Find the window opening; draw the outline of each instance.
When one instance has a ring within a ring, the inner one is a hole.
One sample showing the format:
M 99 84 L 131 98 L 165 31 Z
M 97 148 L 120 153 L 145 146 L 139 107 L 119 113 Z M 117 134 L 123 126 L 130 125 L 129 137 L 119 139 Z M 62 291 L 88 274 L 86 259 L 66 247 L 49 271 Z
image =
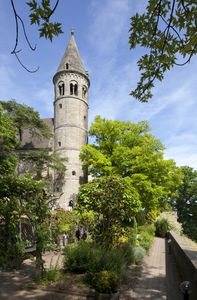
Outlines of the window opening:
M 77 97 L 78 93 L 78 87 L 76 83 L 74 86 L 74 93 Z
M 78 93 L 78 87 L 77 83 L 70 83 L 70 95 L 76 95 L 77 97 Z
M 76 171 L 72 171 L 72 175 L 76 175 Z
M 82 88 L 82 97 L 85 98 L 87 93 L 87 89 L 84 85 Z
M 65 86 L 63 82 L 60 82 L 58 85 L 59 90 L 59 94 L 60 96 L 64 95 L 65 91 Z
M 61 146 L 61 142 L 59 140 L 58 145 Z
M 59 107 L 62 108 L 62 104 L 60 102 Z
M 73 95 L 73 84 L 71 82 L 70 87 L 70 95 Z
M 66 68 L 68 71 L 69 67 L 69 64 L 67 62 L 66 64 Z

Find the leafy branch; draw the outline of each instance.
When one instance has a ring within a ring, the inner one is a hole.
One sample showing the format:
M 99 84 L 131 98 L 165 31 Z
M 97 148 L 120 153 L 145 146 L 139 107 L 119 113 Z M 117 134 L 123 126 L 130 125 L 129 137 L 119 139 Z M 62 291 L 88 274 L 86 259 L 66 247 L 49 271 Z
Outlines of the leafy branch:
M 53 8 L 51 6 L 50 0 L 42 0 L 40 6 L 36 0 L 32 0 L 26 3 L 29 7 L 31 12 L 29 15 L 31 25 L 36 24 L 39 26 L 38 30 L 40 34 L 40 37 L 43 37 L 52 41 L 54 36 L 57 36 L 63 32 L 61 28 L 61 23 L 57 22 L 50 22 L 50 18 L 54 13 L 58 6 L 60 0 L 57 0 Z M 31 70 L 23 64 L 18 54 L 23 50 L 18 48 L 19 40 L 19 25 L 21 25 L 24 36 L 30 50 L 35 51 L 36 49 L 36 45 L 33 47 L 31 43 L 27 34 L 25 24 L 23 20 L 17 12 L 15 5 L 14 0 L 10 0 L 12 8 L 14 14 L 15 22 L 16 29 L 15 44 L 10 54 L 14 54 L 20 65 L 27 71 L 31 73 L 34 73 L 38 71 L 39 67 L 33 70 Z
M 153 96 L 151 91 L 154 86 L 155 79 L 162 81 L 164 77 L 164 73 L 175 65 L 182 66 L 190 62 L 191 58 L 196 54 L 197 48 L 196 20 L 197 14 L 197 7 L 193 0 L 174 0 L 170 1 L 166 0 L 149 0 L 149 3 L 144 14 L 141 15 L 137 14 L 131 18 L 130 39 L 129 38 L 130 48 L 135 48 L 139 45 L 149 50 L 149 53 L 142 56 L 138 62 L 138 66 L 141 73 L 141 77 L 136 89 L 131 92 L 130 94 L 142 102 L 146 102 Z M 186 58 L 184 63 L 177 62 L 178 57 Z

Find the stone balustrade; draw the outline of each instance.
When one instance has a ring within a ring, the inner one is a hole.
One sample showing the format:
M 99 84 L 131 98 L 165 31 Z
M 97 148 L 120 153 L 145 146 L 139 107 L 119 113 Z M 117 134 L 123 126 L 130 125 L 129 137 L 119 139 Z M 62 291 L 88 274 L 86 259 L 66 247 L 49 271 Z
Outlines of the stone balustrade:
M 195 244 L 194 246 L 181 236 L 172 231 L 169 234 L 169 238 L 171 241 L 170 246 L 171 250 L 171 254 L 174 255 L 178 269 L 180 273 L 181 279 L 183 281 L 190 281 L 192 290 L 189 299 L 192 300 L 196 300 L 197 298 L 197 247 Z

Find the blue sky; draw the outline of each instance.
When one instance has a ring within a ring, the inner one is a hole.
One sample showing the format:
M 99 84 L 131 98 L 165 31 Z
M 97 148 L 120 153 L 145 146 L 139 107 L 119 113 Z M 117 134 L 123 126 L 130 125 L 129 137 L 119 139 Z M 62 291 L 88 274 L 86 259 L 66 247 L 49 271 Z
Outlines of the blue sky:
M 28 25 L 28 11 L 24 1 L 15 1 L 17 10 L 27 25 L 27 32 L 33 45 L 37 43 L 37 51 L 33 52 L 29 50 L 22 35 L 19 40 L 20 56 L 24 64 L 31 69 L 39 67 L 39 71 L 33 74 L 28 73 L 19 65 L 14 56 L 10 54 L 14 46 L 15 38 L 15 23 L 9 0 L 0 0 L 0 34 L 1 38 L 0 49 L 0 96 L 1 100 L 16 99 L 19 103 L 24 103 L 39 111 L 42 117 L 53 117 L 53 105 L 54 95 L 52 79 L 63 55 L 70 37 L 70 29 L 75 27 L 75 38 L 86 69 L 89 71 L 91 84 L 89 95 L 89 120 L 91 124 L 96 114 L 109 119 L 129 120 L 133 122 L 148 120 L 151 127 L 151 132 L 159 138 L 166 147 L 165 158 L 173 158 L 179 166 L 188 165 L 197 169 L 197 122 L 196 77 L 197 58 L 195 57 L 190 64 L 183 68 L 179 67 L 175 68 L 165 76 L 165 80 L 161 83 L 157 83 L 153 91 L 154 95 L 150 102 L 145 104 L 140 103 L 129 95 L 139 78 L 139 74 L 136 63 L 143 50 L 139 49 L 130 51 L 128 42 L 130 18 L 135 12 L 143 12 L 148 1 L 130 0 L 61 0 L 54 17 L 61 22 L 64 34 L 54 39 L 53 43 L 39 38 L 36 28 Z

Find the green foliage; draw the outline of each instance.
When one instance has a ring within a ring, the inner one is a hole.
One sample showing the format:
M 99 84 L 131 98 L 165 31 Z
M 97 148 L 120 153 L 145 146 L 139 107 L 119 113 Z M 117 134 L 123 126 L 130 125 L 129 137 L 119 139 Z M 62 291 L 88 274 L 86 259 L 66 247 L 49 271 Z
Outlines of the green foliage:
M 157 219 L 155 222 L 155 226 L 156 230 L 155 232 L 156 236 L 161 237 L 163 237 L 164 238 L 171 228 L 171 226 L 168 220 L 164 218 L 160 218 L 162 219 Z
M 17 160 L 14 152 L 18 146 L 17 138 L 22 139 L 22 131 L 27 129 L 31 131 L 32 135 L 35 133 L 43 137 L 50 137 L 49 130 L 40 118 L 38 113 L 28 106 L 18 104 L 12 100 L 7 102 L 1 101 L 0 104 L 0 179 L 0 222 L 1 226 L 0 249 L 0 268 L 7 268 L 19 266 L 24 250 L 24 243 L 21 239 L 19 227 L 22 216 L 26 216 L 29 222 L 34 227 L 34 242 L 36 245 L 36 279 L 39 281 L 41 277 L 42 254 L 50 241 L 50 231 L 49 222 L 50 212 L 49 205 L 52 199 L 46 191 L 47 181 L 37 180 L 43 178 L 42 174 L 46 164 L 50 167 L 55 169 L 54 165 L 57 165 L 56 172 L 64 172 L 65 168 L 60 159 L 53 157 L 50 161 L 49 154 L 47 151 L 34 155 L 30 153 L 28 158 L 35 162 L 37 175 L 33 178 L 30 176 L 16 176 L 16 166 Z
M 146 253 L 146 251 L 143 247 L 139 246 L 135 247 L 133 249 L 133 257 L 135 264 L 139 265 L 142 264 L 143 259 Z
M 67 245 L 64 250 L 65 260 L 65 269 L 70 271 L 77 272 L 87 272 L 90 274 L 94 274 L 103 270 L 106 270 L 114 272 L 118 275 L 121 280 L 126 278 L 127 268 L 133 260 L 133 256 L 131 244 L 127 243 L 123 245 L 109 249 L 104 248 L 100 246 L 94 244 L 88 241 L 79 241 L 78 243 L 71 245 Z
M 40 4 L 37 0 L 32 0 L 26 3 L 29 7 L 31 11 L 30 15 L 29 16 L 31 24 L 35 24 L 39 27 L 40 37 L 44 37 L 49 40 L 52 41 L 53 37 L 63 33 L 62 29 L 61 28 L 61 23 L 57 22 L 51 22 L 50 19 L 51 17 L 54 13 L 58 5 L 59 1 L 56 1 L 54 8 L 51 7 L 51 1 L 49 0 L 42 0 Z
M 138 194 L 131 184 L 131 181 L 128 177 L 122 178 L 118 176 L 110 176 L 98 178 L 80 187 L 79 193 L 77 199 L 77 208 L 80 212 L 84 210 L 94 212 L 94 217 L 96 221 L 92 234 L 98 242 L 108 247 L 113 244 L 117 237 L 122 235 L 122 229 L 126 226 L 132 222 L 133 218 L 141 209 L 141 207 Z
M 48 240 L 49 234 L 48 217 L 50 214 L 48 203 L 48 196 L 44 192 L 44 183 L 41 181 L 33 181 L 31 177 L 21 176 L 15 176 L 14 174 L 7 176 L 0 176 L 0 218 L 2 225 L 3 234 L 2 235 L 0 256 L 3 257 L 5 268 L 14 261 L 18 261 L 21 259 L 23 252 L 23 243 L 20 238 L 19 225 L 22 214 L 26 215 L 33 227 L 34 225 L 35 235 L 36 251 L 43 251 L 46 243 Z M 7 249 L 11 249 L 8 252 Z
M 86 241 L 80 241 L 75 244 L 67 245 L 64 250 L 65 258 L 65 269 L 68 269 L 69 271 L 78 272 L 85 272 L 89 270 L 91 263 L 92 265 L 93 255 L 93 248 L 91 243 Z
M 46 270 L 44 280 L 43 278 L 44 283 L 48 284 L 50 282 L 55 282 L 59 280 L 62 274 L 60 270 L 56 269 L 48 269 L 50 270 Z
M 0 101 L 0 103 L 2 106 L 5 114 L 11 119 L 15 126 L 18 131 L 18 133 L 20 141 L 22 141 L 22 138 L 23 130 L 28 129 L 32 136 L 48 137 L 52 136 L 47 125 L 40 118 L 39 113 L 32 108 L 24 104 L 20 104 L 18 103 L 14 100 L 10 100 L 8 101 Z
M 146 233 L 153 236 L 155 235 L 155 231 L 156 229 L 154 224 L 147 224 L 149 225 L 138 226 L 138 233 L 140 234 L 144 232 L 148 232 Z
M 50 282 L 54 282 L 60 279 L 62 275 L 62 272 L 58 267 L 60 256 L 59 256 L 54 266 L 53 261 L 53 259 L 51 259 L 49 267 L 50 268 L 46 270 L 44 274 L 44 277 L 42 281 L 43 283 L 48 284 Z
M 53 212 L 50 218 L 50 220 L 51 240 L 53 244 L 59 245 L 59 238 L 63 233 L 67 234 L 67 238 L 68 242 L 73 242 L 75 239 L 75 232 L 77 228 L 78 222 L 79 224 L 78 215 L 74 212 L 76 211 L 68 211 L 60 208 L 54 211 Z
M 18 143 L 16 137 L 17 132 L 13 122 L 12 121 L 7 115 L 3 113 L 3 109 L 1 105 L 0 103 L 0 174 L 6 175 L 4 174 L 12 173 L 13 169 L 16 167 L 17 159 L 15 154 L 14 151 Z
M 19 268 L 21 264 L 24 251 L 23 243 L 22 243 L 19 232 L 20 211 L 20 204 L 18 199 L 14 195 L 11 199 L 8 197 L 2 197 L 2 191 L 0 187 L 1 192 L 0 199 L 0 269 L 12 269 Z M 0 183 L 2 183 L 1 181 L 0 179 Z
M 138 236 L 139 246 L 143 247 L 147 252 L 150 248 L 153 242 L 154 238 L 155 230 L 155 226 L 153 225 L 150 225 L 146 226 L 142 226 L 138 227 Z
M 181 169 L 183 173 L 183 182 L 181 186 L 177 189 L 177 193 L 172 199 L 172 200 L 177 211 L 178 221 L 182 224 L 183 232 L 189 236 L 193 240 L 197 241 L 197 232 L 196 228 L 197 220 L 197 171 L 192 169 L 191 167 L 185 166 L 186 167 L 181 167 Z
M 103 270 L 105 271 L 101 271 L 95 274 L 94 275 L 92 281 L 92 287 L 95 288 L 96 291 L 100 293 L 113 293 L 117 292 L 118 288 L 120 284 L 120 281 L 116 273 L 109 271 Z
M 90 128 L 90 136 L 95 139 L 94 144 L 82 147 L 82 151 L 80 155 L 84 168 L 88 168 L 90 174 L 95 177 L 99 177 L 115 175 L 122 177 L 130 177 L 130 184 L 138 193 L 141 204 L 145 217 L 151 221 L 164 209 L 168 206 L 168 199 L 176 192 L 176 188 L 180 185 L 182 177 L 181 171 L 176 166 L 174 160 L 165 160 L 163 157 L 163 152 L 164 147 L 158 139 L 148 132 L 150 128 L 147 122 L 141 122 L 134 124 L 130 122 L 126 122 L 107 120 L 97 116 Z
M 136 89 L 131 92 L 131 95 L 135 97 L 142 102 L 147 102 L 152 96 L 151 90 L 154 86 L 155 79 L 162 81 L 164 77 L 164 73 L 176 65 L 181 66 L 187 64 L 196 53 L 197 49 L 196 26 L 196 6 L 193 0 L 181 1 L 183 0 L 176 0 L 170 1 L 166 0 L 162 1 L 158 0 L 150 0 L 146 9 L 146 12 L 140 15 L 139 13 L 131 17 L 130 39 L 129 42 L 131 48 L 135 48 L 139 45 L 149 50 L 149 52 L 144 55 L 139 59 L 138 64 L 139 69 L 141 72 L 141 77 Z M 185 59 L 182 64 L 177 62 L 180 57 Z

